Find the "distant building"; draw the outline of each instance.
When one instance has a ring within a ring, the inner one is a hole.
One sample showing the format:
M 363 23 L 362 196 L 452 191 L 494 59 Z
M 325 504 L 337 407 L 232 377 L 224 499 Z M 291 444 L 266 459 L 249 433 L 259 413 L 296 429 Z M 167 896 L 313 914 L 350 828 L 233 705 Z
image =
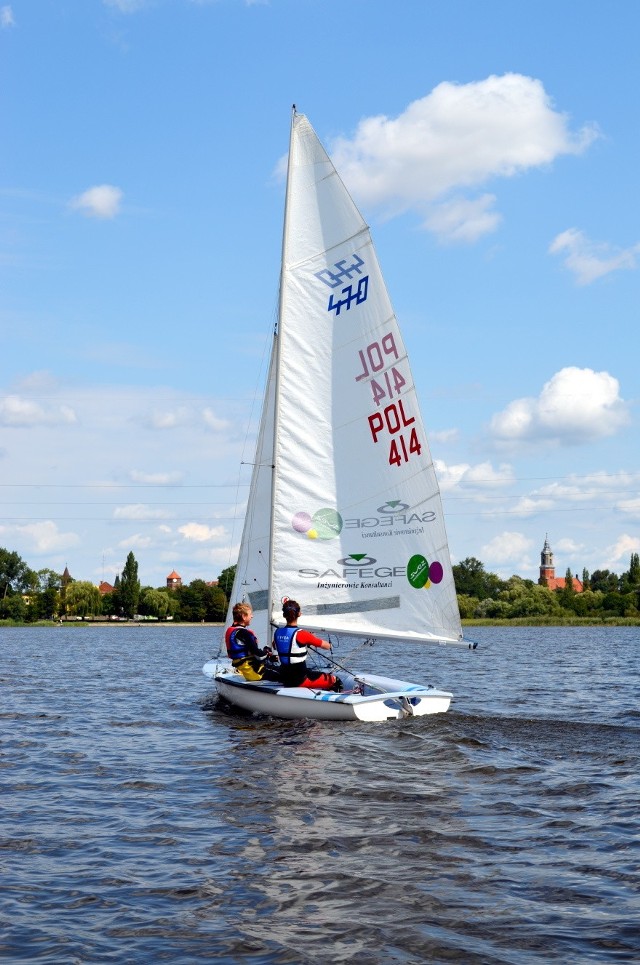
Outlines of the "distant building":
M 182 586 L 182 579 L 180 575 L 174 570 L 167 576 L 166 580 L 166 584 L 168 589 L 174 590 Z
M 566 577 L 556 577 L 553 556 L 548 540 L 548 536 L 546 536 L 544 545 L 541 554 L 540 574 L 538 584 L 544 585 L 553 590 L 558 589 L 565 589 Z M 577 593 L 582 593 L 584 589 L 582 582 L 576 576 L 572 576 L 572 582 L 573 590 Z
M 114 586 L 107 582 L 103 580 L 98 586 L 99 591 L 102 596 L 112 593 L 114 590 Z
M 60 596 L 61 600 L 61 615 L 66 615 L 67 610 L 66 599 L 66 593 L 69 585 L 74 582 L 73 578 L 71 576 L 67 566 L 66 565 L 61 578 Z

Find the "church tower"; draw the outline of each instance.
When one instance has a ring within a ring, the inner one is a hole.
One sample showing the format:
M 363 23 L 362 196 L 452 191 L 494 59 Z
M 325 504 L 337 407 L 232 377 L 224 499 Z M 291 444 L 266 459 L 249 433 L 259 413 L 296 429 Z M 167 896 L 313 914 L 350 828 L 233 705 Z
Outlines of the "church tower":
M 175 590 L 182 586 L 182 579 L 180 575 L 174 570 L 166 577 L 166 582 L 167 588 L 171 590 Z
M 546 585 L 552 587 L 555 579 L 555 569 L 553 561 L 553 554 L 550 547 L 547 533 L 541 555 L 540 575 L 538 582 L 541 585 Z

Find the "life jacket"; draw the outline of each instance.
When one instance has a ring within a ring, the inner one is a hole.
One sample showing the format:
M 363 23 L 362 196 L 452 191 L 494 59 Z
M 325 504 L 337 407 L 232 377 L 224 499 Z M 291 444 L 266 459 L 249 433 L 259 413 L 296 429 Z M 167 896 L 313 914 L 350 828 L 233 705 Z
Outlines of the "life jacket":
M 307 647 L 298 645 L 296 638 L 299 627 L 284 626 L 276 629 L 274 635 L 274 642 L 276 646 L 281 664 L 285 667 L 292 665 L 305 663 L 307 655 Z
M 249 628 L 234 624 L 226 629 L 225 636 L 225 640 L 228 657 L 233 661 L 245 659 L 253 654 L 250 645 L 237 636 L 238 630 L 244 629 L 253 639 L 257 650 L 257 639 L 253 633 Z

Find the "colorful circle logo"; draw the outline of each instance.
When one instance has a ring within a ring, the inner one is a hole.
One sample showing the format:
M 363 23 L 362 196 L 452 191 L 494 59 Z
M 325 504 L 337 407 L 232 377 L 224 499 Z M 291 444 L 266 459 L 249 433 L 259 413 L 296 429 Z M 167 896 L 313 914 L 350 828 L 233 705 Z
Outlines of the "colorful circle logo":
M 329 508 L 323 508 L 316 511 L 312 516 L 306 512 L 297 512 L 292 519 L 292 526 L 295 531 L 306 535 L 311 539 L 321 539 L 326 540 L 335 538 L 339 535 L 343 526 L 343 520 L 338 512 Z
M 407 577 L 412 587 L 419 589 L 423 588 L 428 589 L 434 584 L 438 584 L 442 581 L 444 574 L 443 568 L 441 562 L 435 561 L 430 564 L 424 556 L 420 554 L 415 554 L 409 561 L 407 568 Z

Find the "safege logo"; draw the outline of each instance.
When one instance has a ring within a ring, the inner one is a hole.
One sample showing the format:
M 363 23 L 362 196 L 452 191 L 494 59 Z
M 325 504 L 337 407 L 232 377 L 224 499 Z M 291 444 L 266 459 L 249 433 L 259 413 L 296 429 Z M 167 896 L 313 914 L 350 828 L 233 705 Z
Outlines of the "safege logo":
M 442 564 L 436 560 L 430 562 L 421 554 L 413 555 L 405 566 L 376 565 L 378 560 L 366 554 L 356 553 L 335 561 L 342 570 L 332 569 L 321 572 L 315 569 L 303 569 L 299 571 L 301 577 L 323 580 L 332 579 L 344 580 L 357 579 L 384 579 L 405 577 L 414 589 L 427 589 L 442 582 L 444 575 Z

